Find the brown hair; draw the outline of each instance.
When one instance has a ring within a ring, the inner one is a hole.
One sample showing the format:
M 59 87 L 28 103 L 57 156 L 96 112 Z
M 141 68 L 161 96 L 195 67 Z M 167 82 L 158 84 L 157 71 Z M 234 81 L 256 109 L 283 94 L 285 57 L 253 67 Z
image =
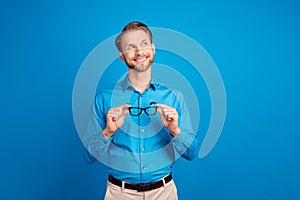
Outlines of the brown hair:
M 125 26 L 122 30 L 122 31 L 117 37 L 115 41 L 115 44 L 119 51 L 122 51 L 121 42 L 121 38 L 124 32 L 130 31 L 133 30 L 141 30 L 145 31 L 148 35 L 150 39 L 151 44 L 152 42 L 152 33 L 150 29 L 145 24 L 141 22 L 131 22 Z

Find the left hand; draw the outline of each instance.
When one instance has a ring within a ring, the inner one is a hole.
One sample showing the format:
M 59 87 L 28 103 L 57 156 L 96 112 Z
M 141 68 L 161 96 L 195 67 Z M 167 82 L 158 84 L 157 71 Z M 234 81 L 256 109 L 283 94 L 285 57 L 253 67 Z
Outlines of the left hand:
M 178 136 L 180 133 L 181 132 L 179 127 L 178 124 L 178 119 L 179 117 L 177 112 L 175 108 L 162 104 L 156 104 L 157 108 L 157 112 L 159 113 L 163 124 L 170 132 L 174 137 Z

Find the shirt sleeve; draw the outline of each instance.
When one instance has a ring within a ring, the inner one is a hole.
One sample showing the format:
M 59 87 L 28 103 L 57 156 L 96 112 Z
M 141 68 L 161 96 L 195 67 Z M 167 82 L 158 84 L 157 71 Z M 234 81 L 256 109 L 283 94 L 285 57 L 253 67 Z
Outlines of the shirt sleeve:
M 101 94 L 98 94 L 95 98 L 92 104 L 89 114 L 85 131 L 82 139 L 83 143 L 86 148 L 87 152 L 86 157 L 87 155 L 87 161 L 92 160 L 93 157 L 100 161 L 106 158 L 107 155 L 106 155 L 111 142 L 113 137 L 109 138 L 107 138 L 103 137 L 102 132 L 106 125 L 105 103 L 105 100 Z
M 183 97 L 182 93 L 178 92 L 176 92 L 176 97 L 179 104 L 176 108 L 179 115 L 179 127 L 181 131 L 181 133 L 177 136 L 172 138 L 173 146 L 176 154 L 176 158 L 177 156 L 181 156 L 184 158 L 188 160 L 192 160 L 197 157 L 198 153 L 199 153 L 200 147 L 199 142 L 196 136 L 196 134 L 192 127 L 189 110 L 188 109 Z

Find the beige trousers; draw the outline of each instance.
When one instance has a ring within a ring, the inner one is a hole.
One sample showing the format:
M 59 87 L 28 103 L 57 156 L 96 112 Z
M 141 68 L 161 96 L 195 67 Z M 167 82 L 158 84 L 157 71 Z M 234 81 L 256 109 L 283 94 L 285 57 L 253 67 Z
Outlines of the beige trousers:
M 106 194 L 104 200 L 178 200 L 177 190 L 173 180 L 172 180 L 160 188 L 144 192 L 137 192 L 136 190 L 126 189 L 113 184 L 108 181 L 107 184 Z

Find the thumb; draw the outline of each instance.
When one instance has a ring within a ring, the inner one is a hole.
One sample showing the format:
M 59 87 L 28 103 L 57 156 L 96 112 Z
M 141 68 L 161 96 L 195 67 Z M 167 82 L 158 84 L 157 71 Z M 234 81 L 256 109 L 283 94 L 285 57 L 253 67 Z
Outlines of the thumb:
M 130 105 L 131 104 L 124 104 L 122 107 L 122 115 L 123 117 L 127 115 L 129 111 Z

